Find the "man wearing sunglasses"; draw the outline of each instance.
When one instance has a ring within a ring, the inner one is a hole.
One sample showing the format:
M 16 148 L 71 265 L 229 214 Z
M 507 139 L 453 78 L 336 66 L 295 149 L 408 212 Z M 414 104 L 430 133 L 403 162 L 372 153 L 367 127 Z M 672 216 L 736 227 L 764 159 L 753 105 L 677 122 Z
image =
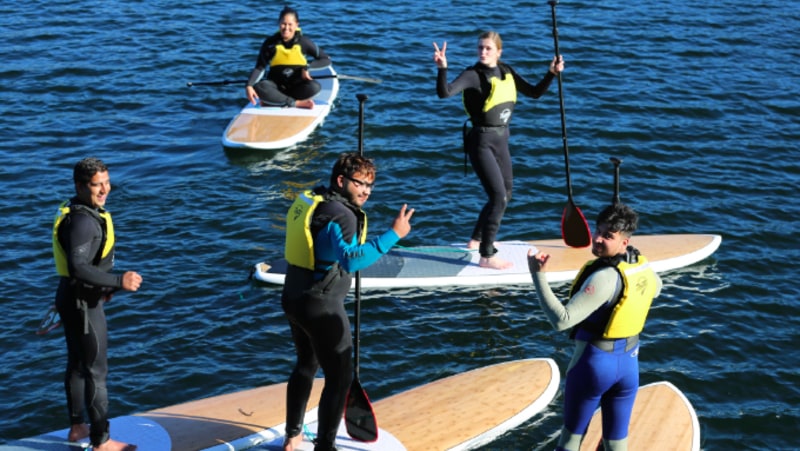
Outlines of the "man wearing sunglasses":
M 314 451 L 335 451 L 334 441 L 343 414 L 347 394 L 353 380 L 353 343 L 348 316 L 343 303 L 351 287 L 352 273 L 365 268 L 376 261 L 411 231 L 410 219 L 414 212 L 404 204 L 389 230 L 367 241 L 367 218 L 362 209 L 373 189 L 376 171 L 373 161 L 356 153 L 341 154 L 333 168 L 328 188 L 321 187 L 300 194 L 287 214 L 286 259 L 289 263 L 282 295 L 282 306 L 288 318 L 297 354 L 297 363 L 288 381 L 285 451 L 297 450 L 302 440 L 303 420 L 315 375 L 321 366 L 326 380 L 319 404 L 317 439 Z

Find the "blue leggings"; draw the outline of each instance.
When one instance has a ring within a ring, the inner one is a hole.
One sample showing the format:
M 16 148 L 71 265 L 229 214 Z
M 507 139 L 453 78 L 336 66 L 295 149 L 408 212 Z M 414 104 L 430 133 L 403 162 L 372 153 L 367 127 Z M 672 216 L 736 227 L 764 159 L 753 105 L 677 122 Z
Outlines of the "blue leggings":
M 638 344 L 626 352 L 626 339 L 621 339 L 614 342 L 614 351 L 604 351 L 590 344 L 586 345 L 581 355 L 567 373 L 564 398 L 564 431 L 576 435 L 585 435 L 592 416 L 599 404 L 602 410 L 602 427 L 604 440 L 619 440 L 627 437 L 631 413 L 639 385 Z M 557 449 L 566 450 L 563 446 L 569 439 L 563 433 Z

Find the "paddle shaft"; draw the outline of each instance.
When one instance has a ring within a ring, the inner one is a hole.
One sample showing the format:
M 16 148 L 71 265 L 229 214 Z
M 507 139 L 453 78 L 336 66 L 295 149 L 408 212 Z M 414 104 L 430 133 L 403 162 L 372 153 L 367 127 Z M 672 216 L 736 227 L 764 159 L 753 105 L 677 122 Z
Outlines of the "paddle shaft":
M 327 79 L 332 78 L 356 80 L 365 82 L 378 84 L 382 82 L 382 80 L 374 78 L 361 77 L 339 74 L 324 74 L 317 76 L 313 76 L 312 79 Z M 191 87 L 196 86 L 217 86 L 235 84 L 246 84 L 249 80 L 221 80 L 223 81 L 201 82 L 187 82 L 187 86 Z
M 612 202 L 615 205 L 620 203 L 620 195 L 619 197 L 620 189 L 619 185 L 620 171 L 620 165 L 622 160 L 611 156 L 610 160 L 614 166 L 614 182 Z
M 557 77 L 559 96 L 560 111 L 561 127 L 561 131 L 563 147 L 568 196 L 569 201 L 573 203 L 573 198 L 571 182 L 568 149 L 568 142 L 567 137 L 564 98 L 562 77 L 561 72 L 557 72 Z M 557 1 L 551 0 L 547 2 L 551 5 L 552 23 L 552 32 L 554 40 L 555 56 L 560 57 L 556 13 L 556 7 Z
M 355 276 L 354 330 L 354 376 L 357 382 L 359 378 L 359 366 L 360 326 L 361 277 L 360 271 L 356 271 Z M 368 98 L 366 94 L 357 94 L 357 98 L 359 102 L 358 146 L 358 152 L 362 157 L 364 153 L 363 145 L 364 117 L 365 103 Z

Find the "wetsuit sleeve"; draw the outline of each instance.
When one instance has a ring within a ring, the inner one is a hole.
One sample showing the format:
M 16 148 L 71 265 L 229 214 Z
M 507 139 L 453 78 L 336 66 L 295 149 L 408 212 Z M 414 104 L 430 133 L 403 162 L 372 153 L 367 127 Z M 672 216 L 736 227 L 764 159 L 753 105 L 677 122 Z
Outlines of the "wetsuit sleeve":
M 447 69 L 439 68 L 437 76 L 437 94 L 439 98 L 447 98 L 459 93 L 467 89 L 480 89 L 480 78 L 475 70 L 465 70 L 451 83 L 447 83 Z
M 326 228 L 321 231 L 326 235 L 325 241 L 331 243 L 331 248 L 336 260 L 345 271 L 352 273 L 363 269 L 376 262 L 381 256 L 389 251 L 400 239 L 396 232 L 392 229 L 375 238 L 366 241 L 363 245 L 359 244 L 355 235 L 349 243 L 345 238 L 342 229 L 338 222 L 332 220 Z
M 554 74 L 548 71 L 544 77 L 535 85 L 532 85 L 515 71 L 509 67 L 515 82 L 515 85 L 518 92 L 528 97 L 536 99 L 542 96 L 549 88 L 555 76 Z
M 546 273 L 538 272 L 533 274 L 533 280 L 542 310 L 556 330 L 564 331 L 580 323 L 605 303 L 617 298 L 621 289 L 621 279 L 615 268 L 609 267 L 597 271 L 590 275 L 581 288 L 566 304 L 562 304 L 554 294 L 546 279 Z
M 304 36 L 301 39 L 301 46 L 304 54 L 312 59 L 314 63 L 313 67 L 325 67 L 331 64 L 331 60 L 324 50 L 319 47 L 310 39 Z
M 69 272 L 73 277 L 93 286 L 122 288 L 122 276 L 99 270 L 93 263 L 95 257 L 98 253 L 102 244 L 102 231 L 100 226 L 94 218 L 84 214 L 74 214 L 70 216 L 71 224 L 68 230 L 68 245 L 66 249 Z
M 256 60 L 256 64 L 249 77 L 247 84 L 248 86 L 252 86 L 262 79 L 275 53 L 275 48 L 271 41 L 271 38 L 267 38 L 262 44 L 260 48 L 259 53 Z

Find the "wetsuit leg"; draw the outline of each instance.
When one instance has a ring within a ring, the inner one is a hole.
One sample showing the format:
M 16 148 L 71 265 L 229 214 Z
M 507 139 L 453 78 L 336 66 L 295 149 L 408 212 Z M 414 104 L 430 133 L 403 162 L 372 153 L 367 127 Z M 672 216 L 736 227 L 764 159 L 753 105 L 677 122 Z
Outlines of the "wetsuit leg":
M 315 80 L 304 80 L 285 87 L 280 87 L 273 81 L 268 79 L 264 79 L 253 86 L 259 98 L 264 104 L 272 106 L 294 106 L 296 99 L 305 100 L 313 97 L 319 93 L 321 89 L 321 85 Z
M 287 404 L 286 437 L 294 437 L 302 433 L 302 427 L 308 401 L 313 384 L 313 380 L 319 368 L 318 362 L 309 338 L 300 326 L 290 320 L 290 327 L 295 346 L 297 357 L 296 364 L 292 372 L 287 385 Z
M 508 145 L 508 128 L 489 129 L 484 131 L 474 128 L 469 132 L 467 148 L 471 164 L 477 175 L 488 197 L 488 201 L 482 209 L 472 234 L 471 238 L 481 242 L 480 253 L 482 257 L 492 257 L 497 251 L 494 244 L 499 227 L 511 195 L 513 180 L 511 160 Z
M 304 296 L 293 301 L 284 302 L 284 309 L 289 317 L 299 328 L 299 344 L 304 346 L 309 343 L 324 373 L 325 381 L 318 410 L 317 449 L 326 450 L 333 447 L 336 435 L 343 413 L 347 394 L 353 378 L 352 339 L 349 320 L 341 298 L 321 298 Z M 295 409 L 297 400 L 290 400 L 288 405 Z M 307 402 L 308 395 L 304 390 L 303 405 Z M 298 365 L 301 357 L 298 353 Z M 287 429 L 289 416 L 287 411 Z
M 321 90 L 321 85 L 315 80 L 304 80 L 302 81 L 287 87 L 286 94 L 293 98 L 302 100 L 309 99 L 317 95 Z
M 59 285 L 56 304 L 60 314 L 67 344 L 68 358 L 65 379 L 65 386 L 71 425 L 84 423 L 84 408 L 88 414 L 90 425 L 90 438 L 93 446 L 98 446 L 109 439 L 108 400 L 106 381 L 108 369 L 107 362 L 107 327 L 102 301 L 84 310 L 79 309 L 75 300 L 71 295 L 68 282 Z
M 620 346 L 614 352 L 607 352 L 590 345 L 585 346 L 582 354 L 567 374 L 564 396 L 564 428 L 560 437 L 558 450 L 577 450 L 581 440 L 585 434 L 592 416 L 598 406 L 604 407 L 603 416 L 604 439 L 616 440 L 627 437 L 627 431 L 632 407 L 638 385 L 638 360 L 634 354 L 639 348 L 625 352 L 625 340 L 619 340 Z M 606 435 L 607 425 L 610 435 Z
M 260 82 L 256 83 L 253 87 L 262 103 L 266 105 L 283 107 L 286 106 L 293 106 L 295 99 L 281 91 L 274 81 L 267 79 L 262 79 Z

